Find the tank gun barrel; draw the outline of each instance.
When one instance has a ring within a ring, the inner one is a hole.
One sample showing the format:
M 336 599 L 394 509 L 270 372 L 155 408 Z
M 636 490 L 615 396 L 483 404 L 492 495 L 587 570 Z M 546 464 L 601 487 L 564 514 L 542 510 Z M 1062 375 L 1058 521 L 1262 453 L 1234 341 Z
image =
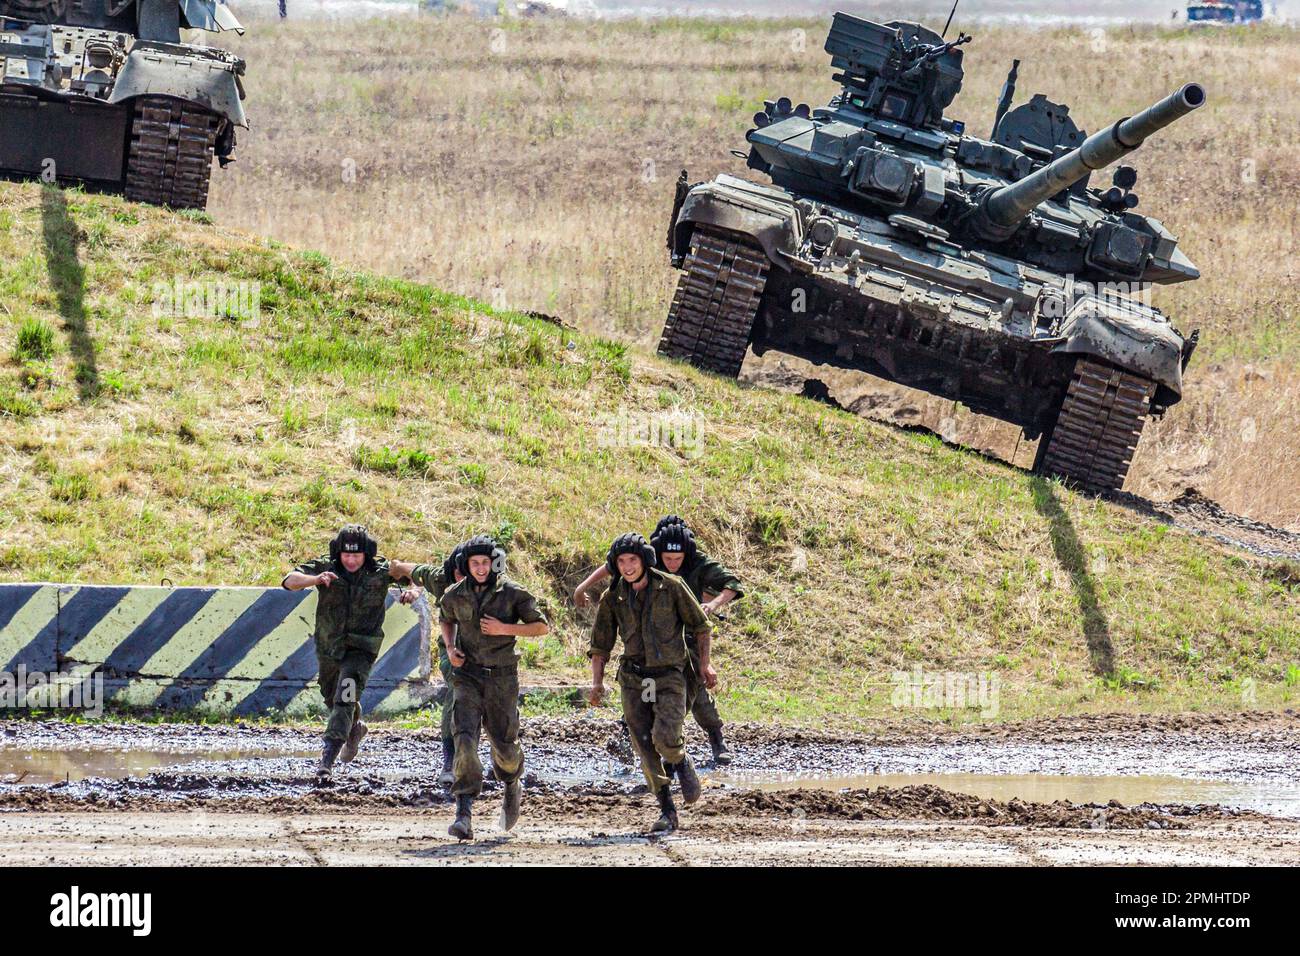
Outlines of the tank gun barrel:
M 1017 225 L 1040 203 L 1068 188 L 1091 172 L 1105 167 L 1140 146 L 1147 136 L 1167 126 L 1203 105 L 1205 98 L 1205 91 L 1198 83 L 1189 83 L 1135 116 L 1120 120 L 1087 138 L 1079 147 L 1043 166 L 1017 182 L 991 191 L 981 205 L 978 223 L 990 232 L 1006 231 Z

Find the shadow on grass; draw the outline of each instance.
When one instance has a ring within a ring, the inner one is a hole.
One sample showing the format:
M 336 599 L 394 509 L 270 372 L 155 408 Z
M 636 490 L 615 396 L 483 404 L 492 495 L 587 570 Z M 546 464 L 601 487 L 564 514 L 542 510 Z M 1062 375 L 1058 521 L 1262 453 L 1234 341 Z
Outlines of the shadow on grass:
M 78 247 L 80 238 L 79 230 L 70 213 L 65 192 L 56 186 L 45 186 L 42 190 L 41 204 L 43 239 L 49 276 L 57 298 L 58 307 L 75 365 L 75 374 L 81 401 L 89 401 L 98 393 L 99 380 L 94 343 L 89 333 L 85 301 L 85 270 L 79 259 Z
M 1057 498 L 1052 482 L 1040 477 L 1030 477 L 1030 486 L 1036 510 L 1048 520 L 1050 537 L 1057 560 L 1069 575 L 1080 605 L 1083 629 L 1094 673 L 1099 676 L 1108 676 L 1114 672 L 1114 651 L 1108 623 L 1098 597 L 1096 583 L 1088 568 L 1087 556 L 1072 522 Z

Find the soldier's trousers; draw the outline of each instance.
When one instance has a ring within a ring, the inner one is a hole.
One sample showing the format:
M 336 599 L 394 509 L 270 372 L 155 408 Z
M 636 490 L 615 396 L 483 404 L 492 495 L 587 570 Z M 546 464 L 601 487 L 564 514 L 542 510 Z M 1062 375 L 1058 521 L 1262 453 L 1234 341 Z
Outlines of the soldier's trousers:
M 716 700 L 713 695 L 703 683 L 698 652 L 693 648 L 689 650 L 692 667 L 687 674 L 688 692 L 688 706 L 691 713 L 701 728 L 707 731 L 722 731 L 723 722 L 717 709 Z
M 647 676 L 635 674 L 625 665 L 621 665 L 618 673 L 623 715 L 648 786 L 656 794 L 671 781 L 664 763 L 677 764 L 685 758 L 684 723 L 687 705 L 687 679 L 683 668 L 658 669 Z
M 365 651 L 357 648 L 347 648 L 342 659 L 335 659 L 318 653 L 319 683 L 323 700 L 330 712 L 324 737 L 331 740 L 347 740 L 354 723 L 361 718 L 360 701 L 376 657 Z
M 518 681 L 517 666 L 494 668 L 486 676 L 476 673 L 470 665 L 450 671 L 456 700 L 452 715 L 455 739 L 452 792 L 457 796 L 478 797 L 483 787 L 483 773 L 478 754 L 480 732 L 485 731 L 489 740 L 494 771 L 499 782 L 511 783 L 522 775 L 524 761 L 523 752 L 519 742 Z
M 454 740 L 453 710 L 455 697 L 455 692 L 452 680 L 452 667 L 445 648 L 439 645 L 439 670 L 447 687 L 446 694 L 442 703 L 440 728 L 442 742 L 452 744 Z

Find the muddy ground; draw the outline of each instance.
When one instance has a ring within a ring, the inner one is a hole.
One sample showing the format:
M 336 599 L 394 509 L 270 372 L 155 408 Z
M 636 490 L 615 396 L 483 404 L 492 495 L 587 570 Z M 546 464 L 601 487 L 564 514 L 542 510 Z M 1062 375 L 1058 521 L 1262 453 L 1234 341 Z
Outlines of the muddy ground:
M 322 787 L 311 772 L 318 731 L 311 727 L 169 724 L 76 724 L 29 720 L 0 723 L 0 864 L 279 863 L 399 864 L 525 862 L 615 864 L 769 863 L 1064 864 L 1294 864 L 1300 861 L 1300 714 L 1072 717 L 956 730 L 937 725 L 881 725 L 870 735 L 832 734 L 758 726 L 732 728 L 738 759 L 729 769 L 711 767 L 703 740 L 692 738 L 690 747 L 707 785 L 701 802 L 682 811 L 682 830 L 666 839 L 650 839 L 643 832 L 657 812 L 636 768 L 627 760 L 616 723 L 603 718 L 542 718 L 524 721 L 527 766 L 524 819 L 510 835 L 496 828 L 500 789 L 491 782 L 477 808 L 475 843 L 459 845 L 446 835 L 452 800 L 435 782 L 438 741 L 433 733 L 375 728 L 358 759 Z M 154 769 L 125 776 L 106 768 L 140 755 L 155 761 Z M 1076 799 L 1036 799 L 1053 783 Z M 1122 802 L 1112 794 L 1148 793 L 1157 799 Z M 1202 793 L 1223 798 L 1199 803 Z

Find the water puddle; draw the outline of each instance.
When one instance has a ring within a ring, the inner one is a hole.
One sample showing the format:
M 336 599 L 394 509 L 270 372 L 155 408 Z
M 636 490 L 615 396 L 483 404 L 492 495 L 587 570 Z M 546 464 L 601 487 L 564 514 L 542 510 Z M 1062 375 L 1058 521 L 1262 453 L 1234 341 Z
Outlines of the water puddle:
M 315 756 L 306 752 L 254 750 L 216 751 L 210 750 L 186 751 L 108 750 L 77 749 L 34 751 L 0 749 L 0 784 L 42 785 L 96 778 L 122 779 L 127 777 L 144 776 L 152 772 L 199 761 L 245 761 L 258 758 L 285 758 Z
M 745 789 L 868 789 L 928 785 L 985 799 L 1102 804 L 1115 800 L 1127 806 L 1142 804 L 1214 804 L 1300 819 L 1300 781 L 1268 779 L 1250 781 L 1197 779 L 1165 775 L 1083 775 L 1016 773 L 889 773 L 856 775 L 786 774 L 720 770 L 701 766 L 701 777 L 707 782 Z M 45 785 L 96 778 L 121 779 L 199 763 L 204 774 L 251 776 L 269 781 L 291 772 L 304 773 L 317 751 L 286 749 L 63 749 L 25 750 L 0 747 L 0 784 Z M 550 784 L 573 787 L 640 782 L 638 767 L 597 760 L 574 759 L 572 754 L 541 753 L 529 773 Z M 431 778 L 436 772 L 431 749 L 411 753 L 370 756 L 356 767 L 363 773 L 391 779 Z
M 987 799 L 1050 803 L 1058 800 L 1104 804 L 1114 799 L 1127 806 L 1145 803 L 1168 804 L 1215 804 L 1276 815 L 1300 818 L 1300 783 L 1269 781 L 1223 781 L 1161 776 L 1105 776 L 1030 774 L 927 773 L 842 776 L 783 776 L 732 774 L 713 772 L 706 775 L 710 781 L 748 789 L 867 789 L 927 785 Z

